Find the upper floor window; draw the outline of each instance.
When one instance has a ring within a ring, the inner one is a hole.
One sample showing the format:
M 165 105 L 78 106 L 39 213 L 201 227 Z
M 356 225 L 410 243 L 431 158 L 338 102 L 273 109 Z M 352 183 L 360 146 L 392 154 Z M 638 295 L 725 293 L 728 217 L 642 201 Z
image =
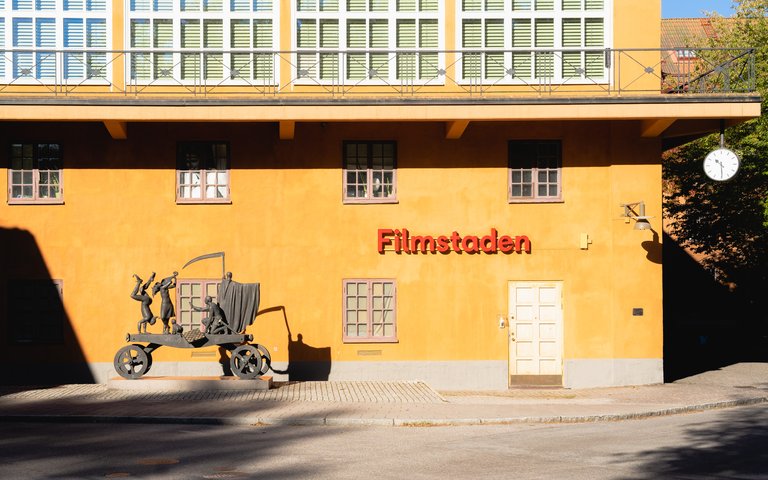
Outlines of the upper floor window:
M 8 171 L 8 203 L 14 204 L 31 203 L 63 203 L 62 174 L 62 158 L 60 145 L 53 143 L 16 143 L 11 145 L 10 154 L 10 165 Z
M 180 142 L 177 147 L 177 203 L 228 203 L 230 199 L 229 176 L 229 145 L 224 142 Z
M 273 51 L 278 50 L 279 0 L 131 0 L 127 23 L 130 46 L 130 78 L 140 83 L 152 83 L 159 80 L 209 83 L 213 85 L 235 82 L 246 83 L 256 81 L 261 85 L 275 83 L 278 59 Z
M 438 52 L 442 45 L 441 32 L 443 2 L 436 0 L 295 0 L 296 30 L 294 44 L 298 51 L 296 65 L 298 79 L 304 78 L 308 82 L 327 82 L 343 80 L 380 83 L 407 80 L 426 82 L 435 82 L 441 76 L 443 58 Z
M 104 0 L 0 0 L 0 11 L 4 14 L 0 20 L 0 47 L 8 50 L 0 59 L 0 78 L 13 79 L 24 84 L 24 79 L 37 83 L 80 83 L 87 80 L 105 80 L 108 76 L 107 49 L 110 39 L 108 19 L 111 19 L 111 3 Z
M 343 342 L 397 342 L 395 311 L 396 288 L 394 280 L 370 279 L 351 279 L 343 281 L 344 299 L 343 330 Z
M 10 279 L 7 285 L 7 311 L 9 338 L 12 343 L 24 343 L 55 344 L 63 342 L 64 338 L 63 330 L 64 326 L 65 314 L 62 298 L 62 281 L 50 279 Z
M 509 141 L 509 202 L 553 202 L 562 200 L 562 177 L 561 142 L 557 140 L 525 140 L 523 141 Z
M 525 83 L 535 80 L 562 83 L 588 83 L 607 80 L 606 49 L 609 45 L 611 0 L 461 0 L 458 16 L 459 40 L 458 47 L 461 51 L 461 76 L 464 81 Z
M 345 142 L 343 163 L 344 175 L 344 200 L 351 203 L 355 202 L 366 203 L 387 203 L 396 201 L 396 142 Z

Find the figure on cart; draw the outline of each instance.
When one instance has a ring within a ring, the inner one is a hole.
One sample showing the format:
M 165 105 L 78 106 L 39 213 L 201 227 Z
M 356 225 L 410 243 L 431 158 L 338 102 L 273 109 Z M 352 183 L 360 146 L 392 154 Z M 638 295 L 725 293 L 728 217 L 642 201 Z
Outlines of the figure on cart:
M 206 334 L 228 334 L 232 332 L 226 320 L 224 312 L 218 303 L 213 301 L 211 296 L 205 296 L 205 307 L 198 307 L 193 304 L 191 299 L 189 303 L 191 308 L 196 311 L 208 313 L 208 316 L 202 319 L 202 324 L 204 325 Z
M 138 333 L 142 333 L 142 327 L 145 334 L 147 331 L 147 324 L 154 325 L 156 321 L 156 317 L 152 313 L 150 306 L 152 303 L 152 298 L 147 294 L 147 290 L 156 276 L 154 271 L 146 282 L 142 284 L 143 280 L 135 274 L 133 276 L 137 282 L 130 296 L 133 299 L 141 302 L 142 319 L 137 323 Z

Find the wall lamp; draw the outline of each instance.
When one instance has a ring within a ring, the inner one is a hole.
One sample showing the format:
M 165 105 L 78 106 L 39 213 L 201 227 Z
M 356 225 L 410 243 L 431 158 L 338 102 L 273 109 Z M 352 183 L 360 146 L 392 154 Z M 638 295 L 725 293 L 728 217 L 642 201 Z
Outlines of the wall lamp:
M 652 227 L 649 221 L 650 217 L 645 215 L 645 204 L 643 200 L 638 202 L 623 204 L 621 206 L 624 210 L 622 217 L 625 217 L 628 224 L 630 218 L 631 219 L 635 220 L 634 230 L 650 230 Z

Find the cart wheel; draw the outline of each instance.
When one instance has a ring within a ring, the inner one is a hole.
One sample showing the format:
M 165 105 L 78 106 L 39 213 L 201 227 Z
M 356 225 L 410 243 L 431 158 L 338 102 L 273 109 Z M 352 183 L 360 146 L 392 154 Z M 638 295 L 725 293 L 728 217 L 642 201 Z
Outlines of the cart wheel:
M 255 344 L 255 346 L 259 352 L 261 356 L 262 365 L 260 371 L 260 375 L 266 374 L 271 367 L 271 356 L 267 348 L 260 344 Z
M 262 359 L 261 354 L 258 349 L 250 345 L 243 345 L 238 347 L 231 353 L 230 366 L 233 373 L 240 378 L 249 379 L 254 379 L 261 375 L 262 363 Z
M 141 345 L 133 344 L 122 347 L 116 354 L 114 360 L 114 367 L 118 374 L 124 378 L 129 379 L 138 379 L 148 371 L 151 364 L 151 357 L 146 353 Z

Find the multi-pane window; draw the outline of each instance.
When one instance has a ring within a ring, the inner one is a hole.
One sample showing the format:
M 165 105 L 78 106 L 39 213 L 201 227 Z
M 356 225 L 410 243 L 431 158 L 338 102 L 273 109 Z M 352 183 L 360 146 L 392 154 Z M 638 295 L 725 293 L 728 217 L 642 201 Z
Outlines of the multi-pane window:
M 562 178 L 561 142 L 556 140 L 523 140 L 523 141 L 509 141 L 509 202 L 520 202 L 533 201 L 537 202 L 558 201 L 562 200 Z
M 62 158 L 60 145 L 53 143 L 15 143 L 10 146 L 10 163 L 8 171 L 8 203 L 62 203 L 63 199 L 62 180 Z
M 584 82 L 603 81 L 607 78 L 606 47 L 610 46 L 608 36 L 611 14 L 612 0 L 459 0 L 459 47 L 462 51 L 461 70 L 463 81 L 492 83 L 511 82 L 527 82 L 542 80 L 557 82 Z
M 230 197 L 229 178 L 229 145 L 225 142 L 180 142 L 177 146 L 177 203 L 194 203 L 205 202 L 209 203 L 228 202 Z
M 343 341 L 348 342 L 393 342 L 397 341 L 395 310 L 396 289 L 394 280 L 384 279 L 350 279 L 343 281 L 344 300 L 343 329 Z
M 0 48 L 10 49 L 0 59 L 0 77 L 28 78 L 38 82 L 58 82 L 79 83 L 89 79 L 104 79 L 108 77 L 106 52 L 110 35 L 107 19 L 111 19 L 111 3 L 106 0 L 0 0 L 0 10 L 3 14 L 0 20 Z
M 62 281 L 50 279 L 10 279 L 7 285 L 7 299 L 8 337 L 12 343 L 33 343 L 54 344 L 63 342 L 63 330 L 65 313 L 62 301 Z
M 295 0 L 296 23 L 295 44 L 298 51 L 296 64 L 297 76 L 311 82 L 329 82 L 343 80 L 385 82 L 409 80 L 426 82 L 438 79 L 442 68 L 440 64 L 442 60 L 438 52 L 442 44 L 440 29 L 442 14 L 442 3 L 437 0 Z
M 199 308 L 205 306 L 205 297 L 210 296 L 214 302 L 218 302 L 218 292 L 221 280 L 199 279 L 179 279 L 177 282 L 176 305 L 177 323 L 184 328 L 184 332 L 188 332 L 193 329 L 203 329 L 202 324 L 202 319 L 206 316 L 205 312 L 196 311 L 191 307 L 190 302 Z
M 276 77 L 277 58 L 273 52 L 278 44 L 279 0 L 130 0 L 129 17 L 129 32 L 131 52 L 131 80 L 141 83 L 165 79 L 170 81 L 219 83 L 244 82 L 272 84 Z
M 344 200 L 348 202 L 383 203 L 396 201 L 396 142 L 350 142 L 344 142 L 343 166 L 344 176 Z

